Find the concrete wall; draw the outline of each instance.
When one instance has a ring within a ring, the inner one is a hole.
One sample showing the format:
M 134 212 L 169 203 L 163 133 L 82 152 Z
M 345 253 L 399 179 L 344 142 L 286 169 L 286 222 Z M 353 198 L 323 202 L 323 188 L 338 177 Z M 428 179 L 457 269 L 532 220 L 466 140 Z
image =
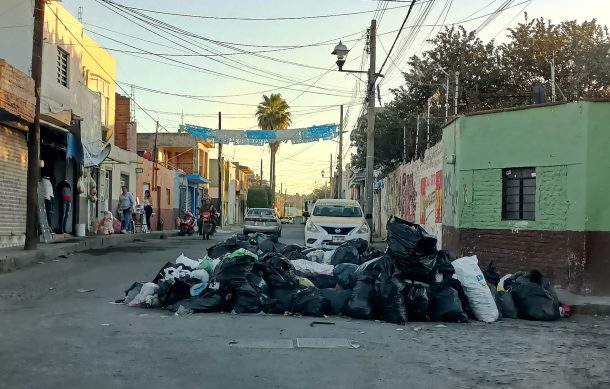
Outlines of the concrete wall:
M 443 129 L 444 174 L 443 213 L 443 246 L 459 254 L 477 254 L 483 265 L 493 259 L 501 272 L 538 269 L 558 284 L 581 292 L 592 293 L 610 293 L 610 284 L 606 281 L 610 275 L 610 211 L 608 205 L 610 166 L 607 151 L 610 147 L 610 102 L 581 102 L 530 107 L 498 112 L 490 112 L 461 117 Z M 536 168 L 535 220 L 502 220 L 502 170 L 521 167 Z
M 441 246 L 442 238 L 443 176 L 443 157 L 442 146 L 440 143 L 426 150 L 424 158 L 400 166 L 383 179 L 383 187 L 380 192 L 381 204 L 381 235 L 386 236 L 386 222 L 390 216 L 395 215 L 411 222 L 421 224 L 430 233 L 436 236 Z M 375 202 L 379 207 L 379 201 Z

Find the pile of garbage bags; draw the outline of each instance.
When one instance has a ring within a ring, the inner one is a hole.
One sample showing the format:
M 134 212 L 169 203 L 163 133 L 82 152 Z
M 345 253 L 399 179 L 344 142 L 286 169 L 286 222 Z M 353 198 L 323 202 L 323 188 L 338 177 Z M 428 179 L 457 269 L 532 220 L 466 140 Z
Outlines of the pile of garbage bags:
M 438 241 L 420 226 L 393 216 L 387 223 L 388 239 L 385 253 L 371 247 L 362 239 L 347 241 L 334 250 L 312 249 L 280 243 L 278 237 L 262 234 L 236 235 L 207 249 L 207 254 L 203 259 L 193 260 L 181 255 L 175 262 L 164 265 L 150 282 L 136 282 L 126 290 L 125 297 L 118 301 L 134 307 L 162 308 L 181 314 L 212 312 L 299 314 L 309 316 L 343 315 L 358 319 L 377 319 L 398 324 L 414 321 L 466 322 L 470 320 L 493 322 L 501 318 L 521 318 L 531 320 L 557 320 L 560 316 L 560 303 L 552 285 L 537 271 L 517 273 L 501 277 L 492 266 L 482 272 L 476 256 L 456 258 L 450 252 L 435 249 Z

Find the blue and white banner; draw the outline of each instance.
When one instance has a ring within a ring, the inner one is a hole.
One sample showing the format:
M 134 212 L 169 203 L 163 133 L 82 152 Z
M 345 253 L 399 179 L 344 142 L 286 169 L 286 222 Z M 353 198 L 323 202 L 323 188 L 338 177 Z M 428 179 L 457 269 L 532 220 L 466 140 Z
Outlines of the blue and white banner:
M 321 140 L 329 140 L 337 137 L 337 124 L 331 124 L 315 126 L 306 128 L 302 128 L 282 130 L 218 130 L 186 124 L 180 126 L 181 130 L 189 133 L 199 139 L 208 140 L 212 140 L 216 143 L 223 144 L 246 145 L 263 145 L 276 142 L 290 142 L 294 144 L 313 142 Z

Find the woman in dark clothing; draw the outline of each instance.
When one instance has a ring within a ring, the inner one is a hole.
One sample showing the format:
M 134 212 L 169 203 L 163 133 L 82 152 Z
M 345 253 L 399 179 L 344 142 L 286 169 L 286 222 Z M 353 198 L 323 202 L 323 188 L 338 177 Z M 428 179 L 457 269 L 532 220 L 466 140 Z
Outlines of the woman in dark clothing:
M 145 212 L 146 217 L 147 233 L 150 233 L 152 229 L 151 226 L 151 217 L 153 212 L 152 201 L 151 195 L 149 190 L 146 190 L 144 195 L 143 202 L 143 208 Z

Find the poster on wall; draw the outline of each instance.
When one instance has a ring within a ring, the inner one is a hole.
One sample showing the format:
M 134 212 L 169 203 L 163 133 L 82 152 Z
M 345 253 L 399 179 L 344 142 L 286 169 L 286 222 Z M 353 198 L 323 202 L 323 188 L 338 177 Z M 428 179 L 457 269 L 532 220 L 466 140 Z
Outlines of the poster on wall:
M 442 170 L 436 172 L 436 203 L 435 222 L 438 223 L 442 223 L 442 191 L 443 175 Z
M 424 177 L 421 179 L 420 198 L 420 224 L 423 225 L 426 223 L 426 195 L 427 179 L 428 178 Z

